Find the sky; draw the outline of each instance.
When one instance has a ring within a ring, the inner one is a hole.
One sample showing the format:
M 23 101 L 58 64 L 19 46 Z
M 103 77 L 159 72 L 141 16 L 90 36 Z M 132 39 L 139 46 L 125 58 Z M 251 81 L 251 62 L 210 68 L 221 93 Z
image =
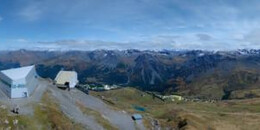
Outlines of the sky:
M 219 50 L 250 49 L 260 49 L 260 0 L 160 0 L 0 0 L 0 50 L 32 49 L 35 50 L 93 50 L 97 49 L 122 50 L 128 49 L 155 50 L 167 49 L 171 50 L 186 49 Z

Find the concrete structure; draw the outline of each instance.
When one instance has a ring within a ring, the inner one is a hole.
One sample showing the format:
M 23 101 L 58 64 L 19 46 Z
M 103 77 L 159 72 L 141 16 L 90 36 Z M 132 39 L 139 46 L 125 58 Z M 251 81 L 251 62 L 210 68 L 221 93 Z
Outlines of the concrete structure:
M 182 96 L 176 95 L 171 95 L 167 96 L 163 96 L 162 99 L 166 100 L 169 99 L 173 101 L 180 101 L 184 99 Z
M 12 69 L 4 70 L 0 72 L 0 88 L 8 97 L 13 98 L 22 98 L 30 96 L 37 86 L 37 81 L 38 75 L 36 71 L 34 64 L 33 66 L 30 66 Z
M 114 85 L 104 85 L 104 90 L 112 90 L 118 88 L 120 86 Z
M 133 114 L 132 117 L 133 120 L 142 120 L 142 115 L 138 114 Z
M 55 79 L 55 82 L 58 87 L 65 87 L 74 88 L 78 83 L 78 79 L 77 72 L 73 71 L 60 71 L 57 75 Z

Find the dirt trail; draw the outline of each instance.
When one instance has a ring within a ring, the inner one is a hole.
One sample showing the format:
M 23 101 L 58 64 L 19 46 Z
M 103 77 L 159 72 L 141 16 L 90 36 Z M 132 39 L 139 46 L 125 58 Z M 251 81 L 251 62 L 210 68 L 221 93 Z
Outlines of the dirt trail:
M 86 95 L 86 94 L 76 89 L 75 89 L 68 93 L 67 94 L 74 98 L 75 101 L 79 101 L 87 107 L 97 111 L 103 115 L 105 117 L 115 126 L 122 130 L 132 130 L 136 129 L 136 127 L 141 130 L 145 130 L 145 128 L 142 122 L 138 122 L 136 123 L 132 120 L 131 116 L 126 113 L 120 112 L 122 111 L 117 111 L 112 109 L 108 106 L 101 100 L 97 98 L 90 95 Z
M 73 89 L 70 91 L 61 90 L 55 87 L 50 87 L 54 95 L 59 101 L 62 105 L 67 106 L 67 109 L 62 108 L 65 111 L 72 114 L 68 114 L 73 117 L 78 117 L 73 109 L 79 109 L 75 103 L 79 102 L 86 107 L 94 110 L 100 113 L 105 118 L 113 125 L 121 130 L 134 130 L 136 129 L 145 130 L 145 127 L 144 127 L 142 122 L 135 123 L 131 118 L 131 116 L 127 114 L 120 111 L 116 111 L 110 108 L 101 100 L 95 97 L 86 94 L 76 89 Z M 74 108 L 69 108 L 69 107 L 73 107 Z M 76 113 L 81 113 L 79 111 L 77 110 L 79 112 Z M 82 119 L 84 118 L 83 116 Z
M 80 123 L 86 127 L 87 128 L 94 130 L 103 130 L 104 128 L 97 123 L 94 118 L 95 117 L 90 116 L 86 116 L 77 106 L 75 101 L 70 97 L 65 94 L 64 94 L 63 90 L 60 90 L 55 87 L 50 87 L 47 89 L 51 90 L 52 94 L 59 103 L 61 109 L 65 114 L 76 122 Z

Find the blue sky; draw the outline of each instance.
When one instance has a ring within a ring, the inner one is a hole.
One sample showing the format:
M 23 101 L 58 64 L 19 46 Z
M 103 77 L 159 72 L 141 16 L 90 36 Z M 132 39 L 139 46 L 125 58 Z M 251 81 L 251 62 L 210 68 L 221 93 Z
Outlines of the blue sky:
M 123 49 L 150 49 L 154 50 L 167 49 L 194 49 L 217 50 L 229 50 L 247 48 L 260 49 L 260 15 L 258 15 L 260 11 L 260 1 L 256 0 L 160 0 L 0 0 L 0 49 L 5 50 L 21 49 L 66 50 L 74 49 L 75 50 L 116 49 L 122 50 Z

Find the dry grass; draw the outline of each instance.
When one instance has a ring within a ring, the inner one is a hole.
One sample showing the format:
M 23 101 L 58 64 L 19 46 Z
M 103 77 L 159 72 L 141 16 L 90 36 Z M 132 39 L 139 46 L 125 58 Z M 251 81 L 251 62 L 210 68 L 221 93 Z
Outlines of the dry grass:
M 34 122 L 35 121 L 30 118 L 25 116 L 11 114 L 7 109 L 0 109 L 0 128 L 1 130 L 10 128 L 11 129 L 16 129 L 23 130 L 27 129 L 28 130 L 32 130 L 37 128 L 36 125 L 32 124 L 33 125 L 29 124 Z M 16 125 L 13 124 L 14 119 L 15 120 L 18 120 L 18 124 Z M 5 121 L 8 121 L 8 124 L 5 123 Z
M 54 99 L 53 100 L 47 91 L 46 93 L 44 93 L 42 100 L 42 104 L 35 107 L 35 111 L 34 115 L 37 120 L 39 125 L 39 129 L 46 129 L 65 130 L 69 130 L 82 129 L 84 128 L 80 125 L 75 123 L 63 114 L 59 108 L 58 104 L 56 103 Z
M 159 100 L 153 98 L 153 97 L 133 88 L 124 88 L 122 89 L 103 92 L 91 92 L 90 94 L 100 97 L 100 96 L 104 96 L 108 100 L 112 101 L 115 105 L 110 105 L 119 109 L 127 111 L 131 113 L 141 113 L 144 117 L 144 123 L 147 128 L 151 128 L 151 118 L 159 120 L 161 126 L 165 128 L 172 128 L 177 127 L 179 122 L 185 119 L 187 120 L 188 125 L 183 128 L 190 129 L 200 129 L 233 130 L 242 130 L 247 129 L 256 130 L 260 128 L 260 123 L 259 125 L 260 117 L 260 99 L 234 100 L 223 102 L 214 103 L 192 102 L 181 102 L 177 103 L 171 102 L 162 102 Z M 133 108 L 133 104 L 144 107 L 148 110 L 144 112 L 137 111 Z M 140 96 L 144 94 L 146 96 Z
M 47 91 L 43 96 L 41 103 L 37 104 L 31 104 L 35 107 L 33 116 L 17 115 L 16 115 L 9 112 L 10 108 L 8 108 L 4 110 L 0 108 L 0 129 L 9 129 L 28 130 L 53 130 L 51 129 L 60 130 L 79 130 L 84 128 L 80 124 L 76 124 L 63 114 L 59 108 L 58 104 L 56 103 L 54 99 L 52 99 L 48 93 Z M 14 120 L 18 120 L 18 124 L 14 125 L 13 122 Z M 7 120 L 9 123 L 7 124 L 3 123 Z

